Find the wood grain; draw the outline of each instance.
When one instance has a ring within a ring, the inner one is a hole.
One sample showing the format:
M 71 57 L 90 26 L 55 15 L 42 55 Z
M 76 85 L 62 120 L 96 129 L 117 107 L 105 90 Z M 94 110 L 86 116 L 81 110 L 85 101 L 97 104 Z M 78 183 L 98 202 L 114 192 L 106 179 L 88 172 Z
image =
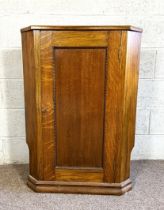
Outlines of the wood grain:
M 30 176 L 29 176 L 27 184 L 31 188 L 35 191 L 38 192 L 46 192 L 50 193 L 51 192 L 62 193 L 60 192 L 69 193 L 94 194 L 114 195 L 121 195 L 125 193 L 130 190 L 131 190 L 132 186 L 130 179 L 127 179 L 126 181 L 119 183 L 108 183 L 90 182 L 86 182 L 58 181 L 39 181 L 34 178 Z
M 56 30 L 67 31 L 72 31 L 70 30 L 79 31 L 110 31 L 118 31 L 122 30 L 131 31 L 142 32 L 142 30 L 141 28 L 129 25 L 125 25 L 117 26 L 119 25 L 105 26 L 106 25 L 102 26 L 103 25 L 99 26 L 55 26 L 39 25 L 31 25 L 33 26 L 26 27 L 20 30 L 23 32 L 31 30 L 52 30 L 58 31 Z
M 40 100 L 41 96 L 40 89 L 41 91 L 40 84 L 41 84 L 40 77 L 40 43 L 39 45 L 40 39 L 40 31 L 34 31 L 36 32 L 31 32 L 23 33 L 22 36 L 23 59 L 24 79 L 24 83 L 25 101 L 26 101 L 25 105 L 26 127 L 26 140 L 29 147 L 30 153 L 29 158 L 30 170 L 30 174 L 34 176 L 39 179 L 43 179 L 43 158 L 42 149 L 41 126 L 41 104 Z
M 118 178 L 119 181 L 122 181 L 130 177 L 130 158 L 132 149 L 133 149 L 135 137 L 136 112 L 137 98 L 138 83 L 139 67 L 140 52 L 141 38 L 141 33 L 127 32 L 127 42 L 126 59 L 125 80 L 124 94 L 123 115 L 124 120 L 123 129 L 123 138 L 121 146 L 120 174 Z
M 40 55 L 41 71 L 41 93 L 42 115 L 42 140 L 44 149 L 43 151 L 44 165 L 43 170 L 44 168 L 44 179 L 47 180 L 54 180 L 55 178 L 55 155 L 54 153 L 56 150 L 55 144 L 56 140 L 56 132 L 54 123 L 55 123 L 54 102 L 54 94 L 55 94 L 53 90 L 54 86 L 54 77 L 55 77 L 53 69 L 54 69 L 53 57 L 53 53 L 52 42 L 51 36 L 52 38 L 52 32 L 50 31 L 48 32 L 41 32 L 40 47 L 41 51 Z
M 82 169 L 80 167 L 78 168 L 56 168 L 56 180 L 59 181 L 70 181 L 87 182 L 102 182 L 103 180 L 103 170 L 99 168 L 95 169 L 90 168 L 86 168 Z
M 56 80 L 56 99 L 55 97 L 56 105 L 57 153 L 57 159 L 56 166 L 102 167 L 103 139 L 104 103 L 104 85 L 105 75 L 106 53 L 106 48 L 54 48 L 54 57 Z
M 120 31 L 115 32 L 109 32 L 109 39 L 108 44 L 109 42 L 108 65 L 107 77 L 106 90 L 106 94 L 105 117 L 105 129 L 104 152 L 104 181 L 109 182 L 117 182 L 116 178 L 118 175 L 119 169 L 119 165 L 118 159 L 120 159 L 120 145 L 122 140 L 123 118 L 123 113 L 124 91 L 125 74 L 126 54 L 126 40 L 127 42 L 126 32 Z
M 104 161 L 104 181 L 109 182 L 120 182 L 129 178 L 130 174 L 130 157 L 134 142 L 135 123 L 136 109 L 137 88 L 138 80 L 139 56 L 141 34 L 133 32 L 125 32 L 120 31 L 116 32 L 109 32 L 109 53 L 107 79 L 106 97 L 105 120 Z
M 99 46 L 103 47 L 107 46 L 107 32 L 101 31 L 96 31 L 98 32 L 92 31 L 93 32 L 83 31 L 76 31 L 78 32 L 72 31 L 68 31 L 70 32 L 64 31 L 54 31 L 52 37 L 52 45 L 56 47 L 94 47 L 99 47 Z

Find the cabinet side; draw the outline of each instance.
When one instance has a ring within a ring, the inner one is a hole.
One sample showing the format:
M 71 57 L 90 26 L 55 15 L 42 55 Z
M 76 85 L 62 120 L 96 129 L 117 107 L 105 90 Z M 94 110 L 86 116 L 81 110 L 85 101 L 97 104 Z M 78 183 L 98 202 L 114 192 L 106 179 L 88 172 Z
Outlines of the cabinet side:
M 36 31 L 32 31 L 22 32 L 22 46 L 23 62 L 24 84 L 25 105 L 26 137 L 26 141 L 29 148 L 29 163 L 30 175 L 38 179 L 42 179 L 42 159 L 41 138 L 41 131 L 40 127 L 41 123 L 40 124 L 41 118 L 41 108 L 40 95 L 41 97 L 40 90 L 41 90 L 40 85 L 41 84 L 40 79 L 40 44 L 40 32 L 41 31 L 37 30 Z
M 134 146 L 135 134 L 136 115 L 137 99 L 138 83 L 139 69 L 140 53 L 141 37 L 142 33 L 130 31 L 128 31 L 127 34 L 127 45 L 126 56 L 125 77 L 124 95 L 123 116 L 123 140 L 121 146 L 121 166 L 120 181 L 122 181 L 130 177 L 130 162 L 131 152 Z

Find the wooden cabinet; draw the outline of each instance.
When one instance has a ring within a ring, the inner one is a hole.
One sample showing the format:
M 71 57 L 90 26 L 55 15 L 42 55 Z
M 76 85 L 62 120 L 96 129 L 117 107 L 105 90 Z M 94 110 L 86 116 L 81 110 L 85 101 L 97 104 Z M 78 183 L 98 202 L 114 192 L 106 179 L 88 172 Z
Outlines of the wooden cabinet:
M 130 26 L 31 26 L 21 30 L 22 36 L 25 98 L 26 133 L 30 156 L 30 170 L 28 180 L 28 185 L 34 190 L 38 192 L 90 193 L 97 194 L 113 194 L 120 195 L 131 189 L 130 172 L 130 159 L 131 151 L 134 145 L 136 106 L 139 61 L 140 49 L 141 29 Z

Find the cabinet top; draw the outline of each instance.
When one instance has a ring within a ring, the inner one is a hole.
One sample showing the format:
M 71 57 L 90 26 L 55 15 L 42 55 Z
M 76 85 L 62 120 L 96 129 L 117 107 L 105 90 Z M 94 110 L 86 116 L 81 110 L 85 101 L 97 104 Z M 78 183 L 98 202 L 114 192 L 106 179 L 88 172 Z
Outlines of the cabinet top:
M 131 31 L 142 32 L 142 29 L 140 28 L 129 25 L 124 25 L 114 26 L 114 25 L 109 26 L 103 25 L 105 26 L 57 26 L 41 25 L 32 25 L 27 27 L 26 27 L 22 29 L 21 28 L 21 32 L 29 31 L 34 30 L 72 30 L 70 31 L 75 30 L 73 31 L 80 30 L 85 30 L 83 31 L 92 30 L 98 31 L 107 30 L 124 30 Z

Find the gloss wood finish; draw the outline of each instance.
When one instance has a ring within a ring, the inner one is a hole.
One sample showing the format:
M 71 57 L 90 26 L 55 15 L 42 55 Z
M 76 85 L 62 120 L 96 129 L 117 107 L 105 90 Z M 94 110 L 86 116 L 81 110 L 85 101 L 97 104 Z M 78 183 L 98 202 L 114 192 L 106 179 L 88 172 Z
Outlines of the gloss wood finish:
M 30 154 L 29 159 L 30 168 L 28 180 L 28 185 L 34 190 L 38 192 L 90 193 L 95 194 L 107 194 L 120 195 L 131 189 L 130 172 L 130 157 L 134 142 L 138 77 L 139 59 L 140 51 L 141 29 L 130 26 L 36 26 L 31 26 L 21 30 L 22 34 L 23 65 L 24 73 L 25 106 L 26 124 L 26 141 L 28 145 Z

